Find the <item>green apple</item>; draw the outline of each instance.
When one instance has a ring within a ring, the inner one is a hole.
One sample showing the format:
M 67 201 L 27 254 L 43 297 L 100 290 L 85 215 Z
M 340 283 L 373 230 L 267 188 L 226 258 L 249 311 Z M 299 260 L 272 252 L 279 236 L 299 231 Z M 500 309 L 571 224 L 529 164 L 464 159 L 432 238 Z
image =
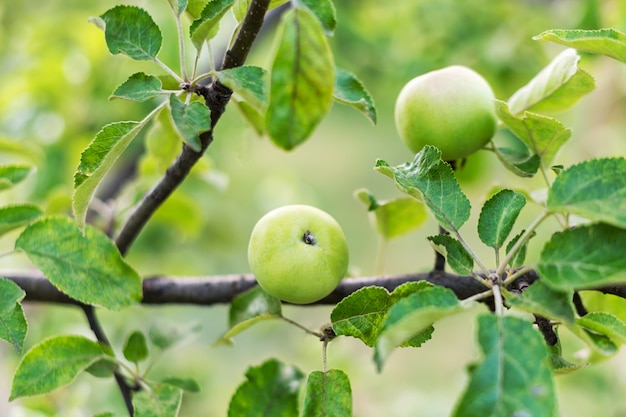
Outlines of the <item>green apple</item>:
M 284 301 L 296 304 L 306 304 L 315 302 L 330 294 L 337 286 L 346 274 L 349 258 L 346 238 L 339 224 L 327 213 L 317 208 L 306 205 L 289 205 L 272 210 L 259 220 L 252 231 L 248 248 L 248 261 L 258 283 L 267 293 Z
M 493 137 L 496 129 L 496 119 L 494 107 L 494 94 L 488 82 L 480 75 L 471 69 L 463 66 L 450 66 L 415 77 L 404 86 L 397 98 L 395 109 L 395 120 L 398 133 L 411 151 L 417 153 L 426 145 L 433 145 L 441 150 L 443 160 L 452 161 L 464 158 L 481 148 Z

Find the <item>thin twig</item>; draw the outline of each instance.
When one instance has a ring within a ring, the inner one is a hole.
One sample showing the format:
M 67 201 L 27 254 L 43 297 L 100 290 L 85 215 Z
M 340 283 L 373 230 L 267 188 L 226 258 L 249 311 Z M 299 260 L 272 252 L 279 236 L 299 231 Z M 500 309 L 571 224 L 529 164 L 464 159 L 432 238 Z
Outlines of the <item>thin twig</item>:
M 532 235 L 537 227 L 546 219 L 550 216 L 548 212 L 543 212 L 539 217 L 538 216 L 525 231 L 523 234 L 516 242 L 499 265 L 496 271 L 496 276 L 502 276 L 507 266 L 513 258 L 522 247 Z
M 528 265 L 520 268 L 511 273 L 503 282 L 503 286 L 505 286 L 505 287 L 520 277 L 525 275 L 534 270 L 533 266 Z
M 323 340 L 323 334 L 319 332 L 314 331 L 299 323 L 293 320 L 281 315 L 280 318 L 284 321 L 302 330 L 308 334 L 312 335 L 316 337 L 321 340 L 322 338 Z
M 94 307 L 89 305 L 81 304 L 81 307 L 89 323 L 91 329 L 99 342 L 108 347 L 112 347 L 96 315 Z M 131 389 L 124 378 L 117 369 L 114 372 L 114 377 L 121 393 L 130 416 L 134 416 L 134 407 L 132 403 L 132 394 Z
M 157 58 L 153 58 L 152 61 L 154 62 L 173 78 L 179 83 L 183 82 L 184 80 L 173 70 L 164 63 Z
M 471 296 L 463 300 L 463 303 L 466 305 L 470 304 L 471 302 L 478 301 L 485 299 L 492 296 L 493 295 L 493 291 L 494 290 L 490 289 L 485 291 Z
M 185 57 L 186 59 L 185 45 L 183 31 L 182 22 L 179 14 L 175 11 L 175 17 L 177 29 L 179 45 L 179 53 L 180 69 L 182 77 L 185 82 L 189 80 L 188 79 Z
M 495 314 L 499 316 L 503 316 L 503 302 L 502 295 L 500 289 L 500 284 L 496 283 L 497 284 L 494 284 L 492 288 L 494 300 L 495 308 Z

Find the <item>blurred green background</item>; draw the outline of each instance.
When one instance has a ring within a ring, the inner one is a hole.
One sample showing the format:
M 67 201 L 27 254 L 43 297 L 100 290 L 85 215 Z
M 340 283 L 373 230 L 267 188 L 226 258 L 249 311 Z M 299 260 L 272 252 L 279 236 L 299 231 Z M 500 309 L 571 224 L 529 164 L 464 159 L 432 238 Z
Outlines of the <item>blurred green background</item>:
M 309 203 L 330 212 L 343 226 L 350 246 L 352 275 L 372 276 L 378 240 L 364 207 L 352 195 L 356 189 L 366 187 L 381 200 L 400 196 L 390 180 L 371 170 L 377 157 L 395 166 L 413 158 L 397 136 L 393 123 L 394 100 L 401 87 L 416 75 L 454 63 L 469 66 L 486 76 L 498 98 L 507 99 L 564 48 L 531 40 L 532 36 L 551 28 L 625 28 L 626 1 L 560 0 L 491 1 L 477 0 L 336 0 L 338 27 L 331 41 L 337 65 L 358 75 L 372 94 L 379 113 L 376 127 L 352 109 L 336 105 L 309 141 L 290 153 L 278 149 L 245 125 L 236 110 L 230 107 L 216 129 L 215 139 L 201 165 L 152 220 L 129 253 L 128 260 L 141 274 L 202 275 L 247 272 L 246 249 L 251 226 L 268 210 L 289 203 Z M 102 126 L 113 121 L 142 119 L 154 104 L 107 100 L 112 91 L 136 70 L 159 74 L 154 65 L 108 54 L 102 32 L 86 20 L 116 5 L 117 1 L 25 1 L 0 3 L 0 162 L 21 161 L 37 165 L 38 172 L 15 189 L 0 194 L 1 203 L 34 201 L 51 213 L 69 212 L 73 173 L 82 152 Z M 162 323 L 177 327 L 200 323 L 203 330 L 163 356 L 154 369 L 154 375 L 194 376 L 201 384 L 202 393 L 185 395 L 181 416 L 222 416 L 247 367 L 275 356 L 308 372 L 322 368 L 321 343 L 282 322 L 266 322 L 237 337 L 235 347 L 212 347 L 212 343 L 227 329 L 227 307 L 168 306 L 164 307 L 135 307 L 121 313 L 100 312 L 113 343 L 120 347 L 129 332 Z M 337 340 L 329 346 L 329 366 L 343 369 L 352 380 L 355 416 L 447 416 L 467 382 L 465 367 L 478 358 L 473 325 L 475 312 L 440 323 L 432 340 L 418 350 L 398 350 L 380 375 L 375 372 L 371 351 L 352 339 Z M 626 67 L 607 58 L 583 56 L 582 67 L 596 77 L 597 89 L 569 111 L 558 116 L 574 133 L 555 163 L 569 164 L 592 157 L 624 154 Z M 89 416 L 108 410 L 124 416 L 123 403 L 112 382 L 84 375 L 68 388 L 47 395 L 6 404 L 10 380 L 19 358 L 4 344 L 0 344 L 0 415 L 11 417 L 34 416 Z M 626 416 L 626 356 L 622 355 L 557 379 L 563 416 Z M 116 201 L 104 209 L 118 221 L 163 172 L 162 161 L 172 153 L 167 139 L 155 131 L 137 138 L 117 166 L 122 170 L 139 157 L 139 176 L 130 178 Z M 494 187 L 503 186 L 541 192 L 542 181 L 518 179 L 504 170 L 492 154 L 481 152 L 471 157 L 459 174 L 461 185 L 473 202 L 473 219 L 461 230 L 469 241 L 477 243 L 475 226 L 482 201 Z M 27 304 L 26 311 L 30 325 L 27 347 L 52 334 L 69 333 L 90 334 L 80 311 L 73 308 Z M 434 258 L 424 238 L 438 230 L 432 219 L 426 227 L 389 243 L 385 274 L 429 270 Z M 175 30 L 166 1 L 132 1 L 150 12 L 165 34 L 160 59 L 176 69 L 177 57 Z M 329 307 L 285 308 L 286 315 L 316 329 L 328 321 Z M 249 62 L 267 67 L 271 59 L 271 27 L 257 43 Z M 30 268 L 24 255 L 14 254 L 0 258 L 1 270 Z M 215 56 L 222 52 L 234 25 L 228 18 L 213 46 Z M 564 333 L 565 353 L 571 358 L 583 346 Z M 0 239 L 0 253 L 11 252 L 17 232 Z M 552 226 L 547 224 L 530 252 L 535 258 Z M 520 228 L 539 211 L 531 203 L 518 224 Z M 480 257 L 489 259 L 490 252 L 478 250 Z M 622 301 L 603 298 L 596 303 Z M 114 183 L 126 178 L 113 175 Z

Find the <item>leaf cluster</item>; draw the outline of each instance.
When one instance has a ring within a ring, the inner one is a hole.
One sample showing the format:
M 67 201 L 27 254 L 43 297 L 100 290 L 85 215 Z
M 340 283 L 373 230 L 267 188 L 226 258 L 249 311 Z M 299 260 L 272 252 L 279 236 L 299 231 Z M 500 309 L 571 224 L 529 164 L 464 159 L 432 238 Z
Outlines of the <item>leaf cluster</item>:
M 474 306 L 478 300 L 492 297 L 495 311 L 481 313 L 477 320 L 477 336 L 482 358 L 471 368 L 469 381 L 455 408 L 454 416 L 558 415 L 553 373 L 574 371 L 585 364 L 572 364 L 563 358 L 556 330 L 562 326 L 586 343 L 592 353 L 588 362 L 614 355 L 626 340 L 626 324 L 609 311 L 577 313 L 573 305 L 574 294 L 604 285 L 626 284 L 626 264 L 622 253 L 626 242 L 626 159 L 618 158 L 591 159 L 571 166 L 552 165 L 572 132 L 551 114 L 568 108 L 594 89 L 594 78 L 579 67 L 580 51 L 600 53 L 625 63 L 625 35 L 614 30 L 586 31 L 549 31 L 535 37 L 570 46 L 507 100 L 498 100 L 493 104 L 507 141 L 492 140 L 488 147 L 510 171 L 522 177 L 541 175 L 547 185 L 547 200 L 536 202 L 542 213 L 523 229 L 517 223 L 531 193 L 507 188 L 496 191 L 483 203 L 477 225 L 478 240 L 493 252 L 493 263 L 482 260 L 461 231 L 471 216 L 471 203 L 459 184 L 453 168 L 435 147 L 427 146 L 409 162 L 394 166 L 379 158 L 373 169 L 389 178 L 405 197 L 380 202 L 366 189 L 355 194 L 371 214 L 382 239 L 389 240 L 424 225 L 430 212 L 440 227 L 440 233 L 426 238 L 456 274 L 471 276 L 486 287 L 485 293 L 460 301 L 451 289 L 423 282 L 408 282 L 391 291 L 375 286 L 363 288 L 347 296 L 331 310 L 329 326 L 320 331 L 305 330 L 323 342 L 323 349 L 337 337 L 351 336 L 373 349 L 374 366 L 381 370 L 395 348 L 420 347 L 432 337 L 437 322 Z M 142 278 L 123 257 L 133 239 L 176 183 L 163 194 L 158 186 L 134 207 L 140 222 L 119 232 L 132 231 L 124 246 L 86 221 L 97 189 L 118 160 L 149 125 L 176 137 L 171 148 L 183 149 L 159 184 L 167 184 L 173 175 L 181 181 L 213 140 L 213 129 L 231 98 L 246 122 L 281 149 L 290 151 L 309 139 L 335 102 L 353 107 L 375 124 L 377 112 L 371 95 L 356 76 L 336 66 L 329 43 L 336 26 L 336 11 L 332 0 L 214 0 L 204 1 L 168 0 L 179 34 L 179 67 L 176 71 L 159 60 L 164 35 L 149 13 L 140 7 L 119 5 L 90 20 L 103 30 L 109 52 L 155 64 L 155 73 L 136 72 L 114 90 L 110 98 L 153 103 L 153 109 L 141 121 L 119 121 L 104 126 L 83 152 L 74 175 L 73 217 L 43 216 L 43 211 L 33 204 L 16 204 L 0 207 L 0 235 L 23 226 L 14 248 L 24 253 L 54 287 L 87 310 L 96 307 L 116 311 L 137 305 L 143 299 Z M 168 349 L 198 328 L 156 326 L 146 333 L 138 330 L 129 333 L 119 355 L 95 327 L 96 340 L 76 335 L 54 336 L 37 343 L 25 352 L 14 375 L 10 400 L 47 393 L 68 384 L 84 371 L 98 377 L 116 378 L 121 389 L 131 388 L 129 411 L 137 416 L 177 416 L 184 391 L 198 392 L 196 381 L 179 377 L 151 380 L 148 376 L 158 352 Z M 249 369 L 229 405 L 229 416 L 266 415 L 297 416 L 352 415 L 351 381 L 341 369 L 309 372 L 308 377 L 297 368 L 272 359 Z M 284 316 L 281 303 L 257 287 L 238 295 L 230 305 L 229 328 L 217 343 L 232 343 L 235 336 L 259 322 L 273 318 L 303 327 Z M 0 278 L 0 337 L 22 353 L 28 327 L 21 303 L 26 294 L 13 282 Z M 259 29 L 266 9 L 287 5 L 278 25 L 269 68 L 244 65 L 253 37 L 246 31 L 255 19 Z M 238 24 L 224 62 L 198 75 L 198 59 L 219 31 L 221 21 L 230 12 Z M 527 247 L 545 219 L 555 219 L 561 228 L 544 243 L 537 261 L 526 261 Z M 21 183 L 34 170 L 30 165 L 8 164 L 0 166 L 0 192 Z M 523 291 L 514 291 L 510 285 L 535 270 L 540 279 Z M 195 49 L 193 63 L 187 63 L 189 45 Z

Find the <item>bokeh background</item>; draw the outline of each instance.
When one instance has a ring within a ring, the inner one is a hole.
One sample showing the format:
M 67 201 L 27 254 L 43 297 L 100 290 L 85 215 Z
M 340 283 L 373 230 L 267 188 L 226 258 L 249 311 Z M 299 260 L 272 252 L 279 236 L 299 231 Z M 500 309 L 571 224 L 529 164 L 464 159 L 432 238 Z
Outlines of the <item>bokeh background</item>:
M 268 210 L 289 203 L 312 204 L 329 212 L 344 226 L 351 252 L 351 273 L 356 276 L 373 275 L 378 239 L 363 205 L 353 197 L 354 190 L 365 187 L 381 200 L 400 196 L 391 181 L 371 169 L 377 157 L 395 165 L 413 159 L 396 134 L 393 122 L 394 99 L 402 86 L 415 75 L 457 63 L 474 68 L 491 83 L 498 98 L 507 99 L 564 48 L 531 40 L 547 28 L 626 28 L 626 0 L 529 0 L 507 1 L 461 0 L 336 0 L 338 27 L 331 41 L 337 65 L 358 75 L 372 94 L 379 112 L 376 126 L 355 111 L 337 104 L 307 143 L 288 153 L 278 149 L 245 125 L 234 107 L 227 110 L 216 131 L 215 139 L 201 165 L 156 215 L 128 254 L 128 260 L 141 274 L 200 275 L 247 272 L 246 249 L 251 226 Z M 86 20 L 118 4 L 115 0 L 0 2 L 0 163 L 17 160 L 36 165 L 38 172 L 17 188 L 0 194 L 2 202 L 38 202 L 49 214 L 69 212 L 73 173 L 83 150 L 102 126 L 113 121 L 138 120 L 148 113 L 155 102 L 141 104 L 107 99 L 116 86 L 137 70 L 158 74 L 156 66 L 109 54 L 101 31 Z M 186 394 L 180 416 L 225 416 L 229 400 L 248 368 L 274 356 L 307 372 L 322 368 L 321 343 L 283 322 L 265 322 L 238 336 L 233 347 L 211 345 L 227 329 L 227 306 L 133 307 L 121 313 L 100 312 L 103 324 L 118 348 L 133 329 L 146 331 L 153 325 L 185 328 L 199 324 L 202 329 L 159 358 L 152 376 L 193 376 L 201 384 L 200 394 Z M 419 349 L 395 351 L 381 374 L 376 373 L 371 352 L 354 339 L 339 339 L 329 346 L 329 366 L 343 369 L 351 377 L 355 417 L 448 416 L 467 381 L 465 368 L 480 357 L 475 344 L 474 315 L 483 310 L 479 306 L 471 313 L 438 323 L 433 339 Z M 597 89 L 570 110 L 557 116 L 574 132 L 555 162 L 569 164 L 592 157 L 625 155 L 626 66 L 608 58 L 583 55 L 581 66 L 596 78 Z M 69 388 L 7 404 L 10 379 L 20 358 L 5 344 L 0 344 L 0 415 L 11 417 L 51 416 L 82 417 L 109 410 L 125 416 L 123 405 L 113 382 L 82 375 Z M 621 355 L 557 379 L 562 416 L 626 416 L 626 356 Z M 102 210 L 120 222 L 131 206 L 160 176 L 163 161 L 177 148 L 155 130 L 137 138 L 117 166 L 117 173 L 100 190 L 102 197 L 123 182 L 122 194 Z M 539 193 L 544 185 L 539 179 L 520 179 L 506 172 L 492 154 L 483 151 L 471 157 L 459 175 L 461 185 L 473 202 L 473 218 L 461 231 L 470 242 L 478 243 L 474 226 L 483 200 L 494 188 L 503 186 Z M 437 232 L 433 219 L 424 228 L 389 242 L 384 270 L 387 274 L 429 270 L 434 258 L 424 238 Z M 28 304 L 25 311 L 30 324 L 27 347 L 47 336 L 64 333 L 90 334 L 80 311 L 69 307 Z M 166 1 L 127 1 L 147 9 L 165 34 L 160 59 L 177 68 L 175 28 Z M 285 314 L 311 328 L 318 328 L 329 320 L 330 307 L 285 307 Z M 24 255 L 11 253 L 17 231 L 0 239 L 0 270 L 31 268 Z M 249 63 L 269 66 L 273 30 L 270 26 L 256 44 Z M 234 24 L 227 19 L 212 46 L 215 57 L 223 53 Z M 565 354 L 572 360 L 583 345 L 563 332 Z M 554 225 L 545 224 L 529 253 L 532 261 Z M 531 203 L 518 223 L 520 229 L 540 211 Z M 621 308 L 622 300 L 595 297 L 590 303 L 613 303 Z M 490 253 L 479 248 L 479 256 L 490 260 Z

